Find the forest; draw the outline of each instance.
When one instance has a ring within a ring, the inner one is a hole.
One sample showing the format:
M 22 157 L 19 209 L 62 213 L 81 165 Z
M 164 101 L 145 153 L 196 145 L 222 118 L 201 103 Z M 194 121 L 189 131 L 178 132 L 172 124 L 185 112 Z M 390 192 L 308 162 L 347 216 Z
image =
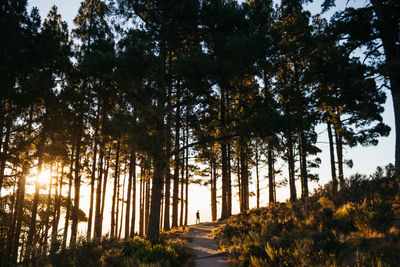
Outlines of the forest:
M 247 0 L 83 0 L 76 12 L 73 28 L 65 22 L 55 5 L 43 19 L 36 8 L 28 9 L 28 0 L 0 0 L 0 208 L 0 266 L 85 266 L 88 253 L 108 258 L 98 266 L 132 266 L 164 257 L 160 266 L 177 266 L 191 257 L 186 244 L 164 239 L 166 232 L 188 225 L 189 204 L 194 193 L 189 187 L 195 183 L 207 186 L 211 203 L 209 209 L 213 221 L 228 219 L 228 224 L 219 230 L 222 246 L 245 247 L 252 223 L 264 231 L 263 237 L 243 252 L 231 250 L 235 262 L 241 266 L 299 266 L 355 264 L 344 256 L 338 260 L 320 256 L 298 265 L 289 258 L 289 240 L 317 229 L 331 234 L 320 238 L 330 239 L 342 230 L 332 229 L 334 223 L 346 225 L 342 204 L 357 223 L 343 231 L 347 234 L 367 226 L 378 233 L 372 238 L 384 238 L 399 251 L 400 187 L 400 1 L 368 0 L 359 8 L 348 7 L 325 20 L 320 14 L 313 15 L 303 7 L 313 0 Z M 388 136 L 392 130 L 395 138 L 393 162 L 370 177 L 359 176 L 347 177 L 344 168 L 353 162 L 344 158 L 344 150 L 358 146 L 377 146 L 379 138 Z M 328 131 L 331 181 L 312 195 L 309 182 L 317 182 L 321 149 L 316 128 L 321 126 Z M 392 129 L 383 121 L 384 104 L 389 97 L 393 100 L 394 125 Z M 277 241 L 265 229 L 294 230 L 302 225 L 309 227 Z M 396 255 L 386 259 L 374 254 L 366 266 L 396 265 Z M 285 187 L 291 195 L 286 203 L 279 203 L 276 188 Z M 325 13 L 335 6 L 335 0 L 315 0 Z M 260 194 L 260 183 L 264 178 L 268 184 L 268 195 Z M 371 222 L 380 217 L 387 227 L 373 228 Z M 236 198 L 242 214 L 232 217 Z M 261 209 L 260 198 L 268 199 L 269 209 Z M 256 197 L 257 211 L 250 211 L 250 200 Z M 283 162 L 285 179 L 280 182 L 275 178 L 283 173 L 279 163 Z M 261 163 L 266 165 L 266 176 L 261 175 Z M 387 215 L 399 214 L 398 219 L 387 219 Z M 338 249 L 325 255 L 342 255 Z M 82 194 L 87 194 L 88 203 L 82 203 Z M 368 221 L 364 215 L 369 214 L 375 219 Z M 244 235 L 233 239 L 235 231 Z M 87 213 L 82 208 L 85 204 L 90 208 Z M 262 248 L 254 253 L 254 245 Z M 269 226 L 260 226 L 264 219 Z M 118 261 L 124 254 L 124 264 Z M 249 185 L 255 183 L 254 193 Z

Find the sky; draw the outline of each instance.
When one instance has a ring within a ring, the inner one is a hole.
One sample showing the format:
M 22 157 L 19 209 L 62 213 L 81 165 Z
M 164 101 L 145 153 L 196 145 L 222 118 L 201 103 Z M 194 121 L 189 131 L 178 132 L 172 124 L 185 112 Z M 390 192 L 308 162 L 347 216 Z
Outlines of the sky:
M 352 169 L 346 167 L 344 171 L 346 177 L 354 173 L 371 174 L 375 171 L 377 166 L 383 166 L 394 161 L 394 121 L 393 106 L 390 91 L 386 90 L 387 96 L 387 100 L 384 106 L 386 111 L 383 114 L 384 122 L 391 127 L 392 131 L 388 137 L 379 138 L 379 144 L 375 147 L 364 147 L 358 146 L 354 148 L 344 147 L 344 159 L 353 159 L 354 165 Z M 198 209 L 200 212 L 202 221 L 211 221 L 210 196 L 209 189 L 205 187 L 194 185 L 189 186 L 189 224 L 195 223 L 195 214 Z M 63 18 L 69 25 L 70 29 L 73 28 L 73 20 L 80 5 L 81 0 L 28 0 L 29 9 L 33 6 L 37 6 L 43 21 L 52 5 L 56 5 Z M 320 168 L 313 171 L 319 174 L 320 180 L 318 184 L 314 182 L 310 183 L 310 191 L 317 187 L 330 181 L 331 177 L 330 170 L 329 149 L 327 131 L 324 125 L 317 126 L 317 133 L 320 133 L 318 139 L 318 145 L 323 152 L 318 155 L 322 160 Z M 323 15 L 323 17 L 328 18 L 337 10 L 342 10 L 346 6 L 356 6 L 365 5 L 366 0 L 336 0 L 336 7 Z M 266 166 L 261 166 L 261 206 L 267 206 L 267 182 L 265 176 L 267 171 Z M 314 3 L 306 5 L 305 8 L 313 14 L 319 13 L 322 0 L 314 0 Z M 86 211 L 88 210 L 89 196 L 89 192 L 88 187 L 82 189 L 82 208 Z M 277 189 L 277 197 L 279 201 L 285 201 L 289 196 L 289 192 L 287 188 Z M 239 212 L 238 197 L 235 195 L 233 210 L 234 213 Z M 256 198 L 251 196 L 250 203 L 250 208 L 255 207 Z M 80 231 L 84 232 L 86 226 L 80 225 Z M 255 190 L 255 182 L 251 185 L 250 190 Z M 300 185 L 297 180 L 298 192 L 300 192 Z M 287 167 L 283 166 L 283 176 Z M 276 168 L 281 167 L 278 162 Z M 222 188 L 219 183 L 218 188 Z M 252 170 L 253 175 L 256 172 Z M 220 208 L 217 213 L 220 214 Z M 106 222 L 109 219 L 105 217 Z M 108 188 L 111 188 L 111 183 Z M 275 0 L 274 2 L 280 2 Z

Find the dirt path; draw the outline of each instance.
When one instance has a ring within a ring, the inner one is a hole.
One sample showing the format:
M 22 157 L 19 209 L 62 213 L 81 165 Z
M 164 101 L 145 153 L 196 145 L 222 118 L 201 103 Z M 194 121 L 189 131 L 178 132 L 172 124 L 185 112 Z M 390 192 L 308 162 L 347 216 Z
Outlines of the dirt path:
M 217 242 L 212 235 L 212 231 L 217 229 L 221 226 L 225 224 L 224 222 L 210 222 L 193 225 L 191 225 L 189 231 L 184 235 L 190 239 L 189 247 L 195 252 L 196 256 L 194 262 L 196 267 L 213 267 L 228 266 L 226 259 L 223 252 L 219 251 Z

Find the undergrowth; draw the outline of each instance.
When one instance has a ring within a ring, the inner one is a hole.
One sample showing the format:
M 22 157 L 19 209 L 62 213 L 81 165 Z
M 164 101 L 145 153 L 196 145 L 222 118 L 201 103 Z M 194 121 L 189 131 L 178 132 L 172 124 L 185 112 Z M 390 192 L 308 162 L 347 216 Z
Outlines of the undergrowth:
M 163 267 L 186 266 L 192 257 L 192 252 L 188 247 L 186 241 L 178 239 L 174 240 L 165 240 L 158 244 L 152 244 L 147 240 L 136 237 L 125 241 L 119 241 L 115 239 L 105 238 L 99 241 L 87 241 L 80 239 L 74 249 L 70 248 L 65 250 L 60 250 L 52 253 L 48 256 L 34 258 L 29 264 L 29 266 L 69 267 L 72 266 L 89 266 L 104 267 L 108 266 L 129 267 L 133 266 L 150 267 Z
M 346 186 L 338 192 L 332 192 L 331 184 L 321 187 L 310 197 L 306 200 L 282 203 L 275 203 L 266 208 L 256 209 L 231 217 L 225 226 L 219 230 L 220 246 L 228 251 L 230 259 L 235 265 L 244 266 L 397 266 L 400 261 L 400 243 L 399 216 L 400 198 L 392 166 L 386 166 L 386 172 L 380 167 L 375 174 L 368 178 L 361 175 L 352 176 L 346 182 Z

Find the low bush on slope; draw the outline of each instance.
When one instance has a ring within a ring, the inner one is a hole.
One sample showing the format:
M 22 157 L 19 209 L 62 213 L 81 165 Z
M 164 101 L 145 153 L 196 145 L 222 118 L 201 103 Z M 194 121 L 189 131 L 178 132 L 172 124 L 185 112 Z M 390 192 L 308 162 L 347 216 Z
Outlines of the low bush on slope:
M 397 266 L 400 261 L 400 236 L 399 219 L 400 195 L 390 165 L 385 172 L 381 168 L 368 179 L 361 175 L 355 175 L 346 181 L 346 187 L 333 194 L 329 184 L 315 192 L 309 199 L 283 203 L 275 203 L 266 208 L 256 209 L 231 217 L 226 226 L 220 229 L 218 234 L 221 238 L 220 245 L 229 251 L 231 261 L 240 266 Z

